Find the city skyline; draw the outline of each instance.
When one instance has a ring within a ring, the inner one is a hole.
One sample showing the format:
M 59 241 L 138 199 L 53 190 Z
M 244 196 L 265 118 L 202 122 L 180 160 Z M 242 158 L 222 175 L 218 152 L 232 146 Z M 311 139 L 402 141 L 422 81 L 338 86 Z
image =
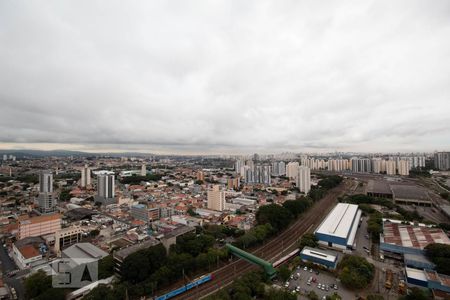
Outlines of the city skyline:
M 348 3 L 289 2 L 282 6 L 272 1 L 242 3 L 225 1 L 212 4 L 131 2 L 126 9 L 115 4 L 48 2 L 44 5 L 22 2 L 1 2 L 0 7 L 0 68 L 0 149 L 75 150 L 89 152 L 117 152 L 130 151 L 169 154 L 219 154 L 350 151 L 356 152 L 428 152 L 448 150 L 450 137 L 449 68 L 450 2 L 401 1 L 387 4 L 375 1 Z

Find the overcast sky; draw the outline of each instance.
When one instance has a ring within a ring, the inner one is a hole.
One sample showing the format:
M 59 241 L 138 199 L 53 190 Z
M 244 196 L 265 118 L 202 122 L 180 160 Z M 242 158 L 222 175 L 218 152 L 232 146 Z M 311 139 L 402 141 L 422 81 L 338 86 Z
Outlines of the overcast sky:
M 450 1 L 267 1 L 26 1 L 0 1 L 0 148 L 24 148 L 90 150 L 131 150 L 191 153 L 297 151 L 419 151 L 450 150 Z

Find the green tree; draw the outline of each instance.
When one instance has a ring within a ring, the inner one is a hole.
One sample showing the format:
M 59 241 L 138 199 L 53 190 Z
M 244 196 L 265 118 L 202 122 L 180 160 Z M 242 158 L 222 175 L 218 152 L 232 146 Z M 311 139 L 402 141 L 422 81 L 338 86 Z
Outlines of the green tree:
M 413 287 L 408 295 L 403 296 L 398 299 L 401 300 L 424 300 L 431 299 L 427 293 L 419 288 L 415 287 Z
M 315 293 L 316 292 L 312 290 L 307 294 L 307 298 L 311 300 L 319 300 L 319 296 Z
M 293 217 L 289 210 L 281 206 L 274 204 L 269 204 L 259 208 L 256 214 L 256 219 L 259 225 L 269 223 L 276 231 L 280 231 L 288 226 L 291 221 L 292 221 Z
M 26 298 L 28 299 L 32 299 L 37 297 L 52 287 L 52 281 L 51 277 L 46 275 L 42 270 L 39 270 L 39 271 L 33 274 L 26 278 L 25 283 L 25 290 Z
M 299 244 L 299 248 L 302 249 L 306 246 L 311 247 L 313 248 L 318 246 L 318 241 L 314 234 L 312 233 L 307 233 L 302 236 L 302 237 Z
M 112 255 L 109 255 L 99 260 L 98 265 L 98 279 L 104 279 L 109 277 L 113 275 L 114 273 L 114 260 Z
M 282 280 L 283 282 L 290 278 L 291 272 L 287 266 L 285 265 L 284 265 L 278 268 L 278 275 L 281 281 Z
M 374 276 L 374 272 L 375 268 L 374 265 L 370 264 L 365 258 L 354 255 L 345 255 L 341 262 L 340 262 L 338 266 L 339 272 L 339 277 L 343 285 L 351 289 L 361 289 L 366 287 L 372 280 Z
M 450 275 L 450 245 L 443 244 L 439 243 L 433 243 L 425 246 L 425 253 L 428 258 L 436 265 L 436 271 L 443 274 Z

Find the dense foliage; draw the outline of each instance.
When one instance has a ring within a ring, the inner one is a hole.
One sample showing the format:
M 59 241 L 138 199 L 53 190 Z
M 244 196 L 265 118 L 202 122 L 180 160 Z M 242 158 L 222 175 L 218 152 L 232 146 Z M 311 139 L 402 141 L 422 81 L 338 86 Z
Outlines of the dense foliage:
M 372 240 L 376 242 L 379 241 L 380 235 L 383 231 L 382 216 L 381 212 L 375 211 L 371 213 L 367 222 L 367 230 L 371 235 Z
M 162 177 L 162 175 L 156 174 L 149 174 L 151 175 L 141 176 L 130 176 L 121 178 L 120 181 L 123 184 L 128 184 L 137 185 L 141 183 L 141 182 L 152 181 L 157 181 L 161 179 Z
M 271 225 L 271 224 L 267 223 L 262 225 L 258 225 L 248 231 L 243 235 L 237 238 L 236 242 L 234 244 L 238 247 L 243 248 L 247 248 L 260 244 L 275 233 L 275 231 Z
M 354 255 L 345 255 L 341 262 L 340 262 L 338 266 L 339 272 L 339 277 L 343 285 L 351 289 L 361 289 L 366 287 L 373 279 L 375 270 L 374 265 L 369 263 L 365 258 Z
M 416 287 L 412 287 L 414 288 L 411 288 L 409 293 L 408 294 L 408 295 L 402 296 L 398 299 L 401 300 L 423 300 L 432 299 L 428 293 L 428 292 Z
M 442 244 L 438 243 L 434 243 L 426 246 L 425 249 L 426 256 L 436 265 L 436 271 L 443 274 L 450 275 L 450 245 Z
M 312 233 L 306 233 L 301 237 L 299 245 L 299 248 L 302 249 L 306 246 L 311 247 L 313 248 L 318 246 L 318 241 L 314 234 Z
M 269 204 L 259 208 L 256 214 L 256 219 L 259 224 L 264 224 L 269 223 L 277 232 L 287 227 L 292 220 L 293 220 L 293 216 L 291 212 L 282 206 L 275 204 Z
M 296 217 L 304 212 L 310 207 L 311 207 L 313 203 L 311 199 L 309 198 L 303 197 L 297 200 L 288 200 L 283 203 L 283 207 L 290 211 L 294 217 Z
M 249 272 L 234 281 L 229 289 L 223 289 L 216 293 L 205 298 L 207 300 L 250 300 L 255 299 L 278 300 L 295 300 L 296 296 L 285 290 L 280 290 L 272 288 L 265 288 L 266 279 L 263 273 L 255 272 Z
M 25 297 L 28 299 L 44 300 L 48 299 L 57 300 L 65 300 L 66 295 L 68 292 L 68 290 L 59 288 L 52 288 L 52 280 L 51 276 L 48 276 L 41 270 L 26 278 L 24 285 L 25 287 Z

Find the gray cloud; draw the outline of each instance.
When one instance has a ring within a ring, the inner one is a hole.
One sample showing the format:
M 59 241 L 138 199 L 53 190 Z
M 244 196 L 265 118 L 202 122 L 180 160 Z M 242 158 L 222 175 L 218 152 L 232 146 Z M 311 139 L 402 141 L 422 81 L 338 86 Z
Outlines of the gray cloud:
M 176 149 L 194 152 L 224 151 L 336 149 L 362 151 L 399 151 L 444 149 L 449 147 L 450 133 L 450 2 L 445 1 L 351 1 L 347 2 L 299 1 L 219 1 L 215 2 L 185 1 L 139 1 L 130 3 L 87 1 L 33 3 L 24 1 L 0 1 L 0 141 L 4 145 L 18 143 L 29 145 L 36 143 L 72 144 L 81 149 Z

